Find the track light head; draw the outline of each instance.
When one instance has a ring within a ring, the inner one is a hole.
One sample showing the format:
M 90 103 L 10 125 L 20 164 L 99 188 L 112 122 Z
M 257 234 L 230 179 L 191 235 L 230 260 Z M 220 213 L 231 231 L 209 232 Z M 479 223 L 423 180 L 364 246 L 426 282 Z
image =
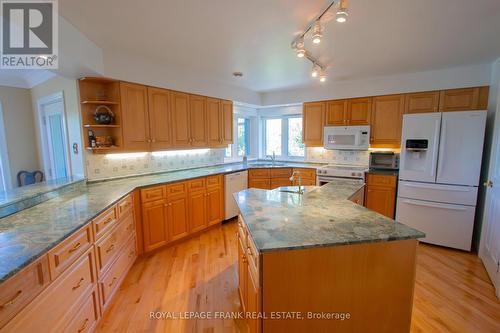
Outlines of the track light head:
M 311 74 L 312 77 L 314 78 L 318 77 L 318 76 L 321 71 L 321 69 L 317 64 L 313 64 L 313 68 Z
M 319 78 L 319 81 L 323 83 L 326 82 L 326 73 L 323 71 L 322 71 Z
M 315 44 L 319 44 L 321 41 L 322 37 L 323 37 L 321 24 L 319 20 L 317 20 L 313 28 L 312 42 Z
M 341 0 L 339 4 L 339 7 L 336 14 L 336 21 L 340 23 L 342 23 L 346 22 L 349 14 L 348 12 L 347 5 L 347 0 Z
M 306 51 L 304 47 L 304 43 L 303 39 L 299 39 L 301 40 L 297 41 L 296 48 L 296 53 L 297 57 L 302 58 L 306 55 Z

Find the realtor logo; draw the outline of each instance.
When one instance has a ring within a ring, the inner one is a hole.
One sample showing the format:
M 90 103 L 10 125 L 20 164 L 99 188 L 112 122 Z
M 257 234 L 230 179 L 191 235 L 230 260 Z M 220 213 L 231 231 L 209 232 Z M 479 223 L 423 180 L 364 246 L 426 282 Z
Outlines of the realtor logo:
M 57 50 L 58 52 L 57 0 L 33 0 L 29 1 L 13 0 L 0 0 L 2 21 L 1 28 L 1 51 L 0 68 L 9 69 L 56 69 L 58 64 Z

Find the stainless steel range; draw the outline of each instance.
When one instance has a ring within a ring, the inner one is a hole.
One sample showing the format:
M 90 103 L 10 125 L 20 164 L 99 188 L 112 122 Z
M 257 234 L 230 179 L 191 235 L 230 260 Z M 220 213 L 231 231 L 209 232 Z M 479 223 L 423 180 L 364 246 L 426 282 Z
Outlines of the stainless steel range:
M 326 184 L 335 179 L 354 179 L 365 180 L 365 173 L 368 169 L 368 166 L 350 165 L 339 165 L 331 164 L 317 169 L 317 185 L 321 186 Z

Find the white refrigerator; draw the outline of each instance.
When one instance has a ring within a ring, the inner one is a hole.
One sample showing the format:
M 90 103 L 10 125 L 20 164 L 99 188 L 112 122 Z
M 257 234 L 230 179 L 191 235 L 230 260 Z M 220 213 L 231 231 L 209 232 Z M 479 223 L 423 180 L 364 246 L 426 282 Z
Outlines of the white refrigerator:
M 402 134 L 396 220 L 425 233 L 426 237 L 420 241 L 438 245 L 470 251 L 471 245 L 484 139 L 487 111 L 463 111 L 456 112 L 412 114 L 404 115 Z

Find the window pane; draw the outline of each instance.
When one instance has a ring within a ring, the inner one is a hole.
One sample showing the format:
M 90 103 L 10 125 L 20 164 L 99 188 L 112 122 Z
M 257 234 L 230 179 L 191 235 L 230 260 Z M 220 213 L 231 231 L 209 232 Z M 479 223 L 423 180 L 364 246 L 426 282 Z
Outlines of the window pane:
M 241 156 L 248 155 L 249 151 L 249 146 L 248 142 L 249 136 L 249 120 L 244 118 L 238 118 L 237 121 L 237 156 Z
M 304 157 L 304 144 L 302 141 L 302 118 L 299 117 L 295 118 L 288 118 L 288 152 L 289 156 L 300 157 Z
M 265 154 L 268 155 L 272 155 L 273 151 L 277 156 L 282 156 L 282 149 L 281 145 L 282 139 L 282 119 L 266 119 L 266 132 L 265 145 L 266 149 Z
M 232 157 L 232 144 L 230 144 L 226 147 L 225 152 L 225 157 L 228 158 Z

